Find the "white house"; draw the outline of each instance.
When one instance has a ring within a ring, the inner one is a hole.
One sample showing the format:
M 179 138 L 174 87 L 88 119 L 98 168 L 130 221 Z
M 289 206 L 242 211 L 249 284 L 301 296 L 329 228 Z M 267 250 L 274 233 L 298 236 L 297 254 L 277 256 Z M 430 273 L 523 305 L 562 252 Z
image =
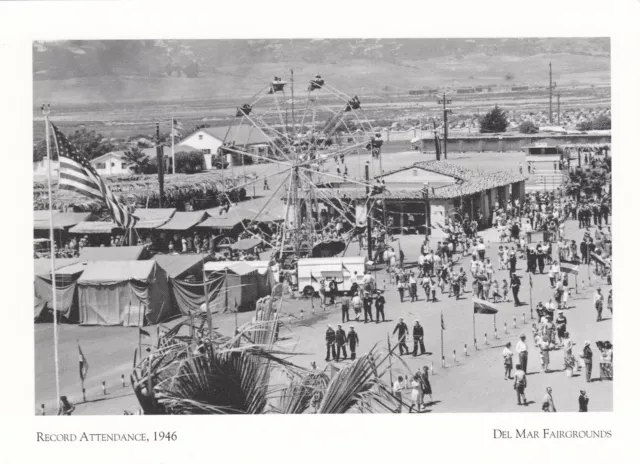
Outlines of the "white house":
M 91 160 L 91 164 L 98 174 L 102 176 L 121 175 L 134 173 L 133 166 L 127 166 L 125 158 L 124 151 L 113 151 L 98 157 Z
M 243 147 L 246 151 L 265 156 L 268 151 L 268 147 L 266 144 L 271 140 L 259 130 L 247 124 L 241 125 L 199 129 L 187 136 L 175 146 L 176 152 L 181 151 L 201 150 L 204 154 L 205 164 L 205 169 L 208 170 L 212 169 L 212 158 L 216 156 L 218 148 L 224 143 L 233 142 L 236 146 Z M 231 158 L 226 161 L 231 162 Z
M 46 157 L 39 161 L 33 163 L 33 177 L 47 177 L 49 173 L 49 159 Z M 59 178 L 59 161 L 53 160 L 51 163 L 51 174 L 52 178 Z

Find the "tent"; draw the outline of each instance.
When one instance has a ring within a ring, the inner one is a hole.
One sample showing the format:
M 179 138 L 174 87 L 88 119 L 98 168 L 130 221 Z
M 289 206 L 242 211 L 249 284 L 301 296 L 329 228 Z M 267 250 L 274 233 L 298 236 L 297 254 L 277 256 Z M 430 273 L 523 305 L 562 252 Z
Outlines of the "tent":
M 134 229 L 155 229 L 167 223 L 176 212 L 176 208 L 142 208 L 134 210 L 136 211 L 132 214 L 138 218 Z
M 222 269 L 216 261 L 205 264 L 211 308 L 221 312 L 242 311 L 251 311 L 255 309 L 255 304 L 258 299 L 264 296 L 270 295 L 271 288 L 269 280 L 269 273 L 262 274 L 247 262 L 239 261 L 225 265 Z
M 85 221 L 77 224 L 69 229 L 69 233 L 76 234 L 105 234 L 109 235 L 113 233 L 117 226 L 113 221 L 98 221 L 90 222 Z
M 77 282 L 85 269 L 85 265 L 74 259 L 57 259 L 55 272 L 56 280 L 56 300 L 57 310 L 60 315 L 68 321 L 73 322 L 77 322 L 79 317 L 78 313 Z M 50 260 L 49 259 L 35 260 L 34 292 L 37 300 L 44 302 L 44 306 L 40 309 L 40 313 L 44 312 L 45 308 L 53 310 L 53 281 L 50 271 Z M 49 267 L 45 268 L 44 263 L 40 263 L 45 260 Z M 40 321 L 46 318 L 40 317 Z
M 233 250 L 241 251 L 245 251 L 250 250 L 255 247 L 261 244 L 261 240 L 257 238 L 251 237 L 252 238 L 241 239 L 236 242 L 229 247 Z
M 117 247 L 83 247 L 79 257 L 79 261 L 84 262 L 109 261 L 133 261 L 146 259 L 149 257 L 149 253 L 144 246 L 119 246 Z
M 208 259 L 208 255 L 188 254 L 169 254 L 167 255 L 157 255 L 153 258 L 157 263 L 166 273 L 168 280 L 170 293 L 175 304 L 182 314 L 186 315 L 198 310 L 204 303 L 205 295 L 203 281 L 203 265 L 205 260 Z
M 128 261 L 90 262 L 78 282 L 79 319 L 81 324 L 94 325 L 109 325 L 140 326 L 162 322 L 177 314 L 169 296 L 166 272 L 152 260 L 145 261 Z
M 228 211 L 224 206 L 220 206 L 206 210 L 210 217 L 198 225 L 198 227 L 208 227 L 216 229 L 232 229 L 243 221 L 268 222 L 284 220 L 284 209 L 281 203 L 275 201 L 271 201 L 271 197 L 259 197 L 246 201 L 232 204 Z

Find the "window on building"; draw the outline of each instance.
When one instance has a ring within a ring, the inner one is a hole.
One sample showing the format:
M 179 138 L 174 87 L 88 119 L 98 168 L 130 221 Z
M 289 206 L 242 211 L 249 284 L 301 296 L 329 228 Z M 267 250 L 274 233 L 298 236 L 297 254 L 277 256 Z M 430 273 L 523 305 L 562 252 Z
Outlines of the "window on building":
M 111 164 L 111 167 L 115 167 L 115 163 L 113 161 Z
M 415 169 L 413 171 L 413 176 L 418 176 L 418 171 L 419 170 Z
M 96 163 L 96 169 L 106 169 L 106 163 Z
M 203 154 L 211 154 L 211 150 L 209 149 L 204 149 L 202 150 Z
M 203 135 L 201 134 L 199 134 L 198 138 L 200 139 L 198 140 L 203 140 Z
M 126 169 L 127 168 L 127 164 L 128 163 L 125 162 L 121 163 L 121 167 L 122 169 Z

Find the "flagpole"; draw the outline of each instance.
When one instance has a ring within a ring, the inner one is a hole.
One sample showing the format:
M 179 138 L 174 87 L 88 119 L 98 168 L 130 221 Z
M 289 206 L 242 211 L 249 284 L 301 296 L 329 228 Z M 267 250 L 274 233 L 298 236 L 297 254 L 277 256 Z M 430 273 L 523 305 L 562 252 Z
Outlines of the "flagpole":
M 476 333 L 475 314 L 475 309 L 474 307 L 473 316 L 473 340 L 475 349 L 477 350 L 477 344 Z
M 443 324 L 443 318 L 442 309 L 441 312 L 441 325 L 440 323 L 441 328 L 440 333 L 441 331 L 441 358 L 442 366 L 444 369 L 445 365 L 444 351 L 443 336 L 443 331 L 444 333 Z
M 171 118 L 171 138 L 172 158 L 172 174 L 175 174 L 175 145 L 174 140 L 175 122 L 173 116 Z
M 57 317 L 57 301 L 56 286 L 55 263 L 55 240 L 53 226 L 53 211 L 51 169 L 52 160 L 51 157 L 49 125 L 50 104 L 46 104 L 41 107 L 44 116 L 45 126 L 46 147 L 48 163 L 48 174 L 47 178 L 48 182 L 49 210 L 50 241 L 51 259 L 52 292 L 53 314 L 54 348 L 55 383 L 56 385 L 56 404 L 59 402 L 60 394 L 59 367 Z
M 532 279 L 531 272 L 529 272 L 530 291 L 530 319 L 532 320 L 534 319 L 533 312 L 533 308 L 532 289 Z

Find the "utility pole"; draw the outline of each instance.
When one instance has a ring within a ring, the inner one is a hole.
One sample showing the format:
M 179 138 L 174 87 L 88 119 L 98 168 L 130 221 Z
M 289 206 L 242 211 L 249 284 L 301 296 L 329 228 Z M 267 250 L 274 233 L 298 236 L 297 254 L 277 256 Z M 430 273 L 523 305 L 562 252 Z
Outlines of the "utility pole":
M 372 242 L 371 227 L 371 219 L 370 214 L 367 214 L 367 246 L 368 260 L 371 261 L 372 259 L 372 251 L 371 246 Z M 365 211 L 369 210 L 368 209 L 368 203 L 370 199 L 369 196 L 370 191 L 369 180 L 369 164 L 368 160 L 365 164 L 365 174 L 366 192 Z
M 164 196 L 164 164 L 163 147 L 160 142 L 160 123 L 156 123 L 156 145 L 157 167 L 158 171 L 159 193 L 159 206 L 161 209 L 162 205 Z
M 561 121 L 560 116 L 560 95 L 558 92 L 557 97 L 557 118 L 558 124 L 559 126 Z
M 429 184 L 425 181 L 423 188 L 423 197 L 425 204 L 425 240 L 428 241 L 429 239 L 431 224 L 430 212 L 429 191 Z
M 552 88 L 553 90 L 552 81 L 552 65 L 550 61 L 549 66 L 549 124 L 553 124 L 553 120 L 552 113 L 553 112 L 552 107 Z
M 446 92 L 443 92 L 442 98 L 438 100 L 438 105 L 443 105 L 444 117 L 444 158 L 447 159 L 447 150 L 448 130 L 448 126 L 447 117 L 449 110 L 447 110 L 446 105 L 451 103 L 453 101 L 446 99 Z

